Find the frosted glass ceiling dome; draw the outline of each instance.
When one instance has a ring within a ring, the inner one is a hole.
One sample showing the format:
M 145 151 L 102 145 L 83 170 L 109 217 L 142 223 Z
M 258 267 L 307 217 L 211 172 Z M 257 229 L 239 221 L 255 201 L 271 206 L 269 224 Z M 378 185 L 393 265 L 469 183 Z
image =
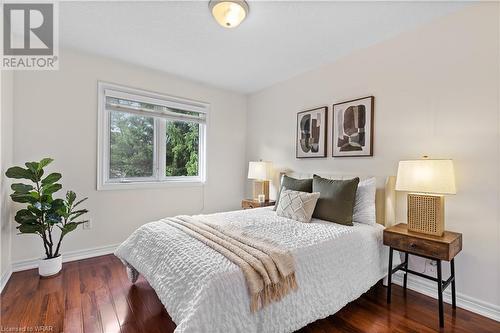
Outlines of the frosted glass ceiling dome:
M 247 16 L 249 11 L 249 7 L 246 1 L 242 0 L 211 0 L 209 3 L 209 7 L 215 20 L 222 26 L 226 28 L 233 28 L 238 26 Z

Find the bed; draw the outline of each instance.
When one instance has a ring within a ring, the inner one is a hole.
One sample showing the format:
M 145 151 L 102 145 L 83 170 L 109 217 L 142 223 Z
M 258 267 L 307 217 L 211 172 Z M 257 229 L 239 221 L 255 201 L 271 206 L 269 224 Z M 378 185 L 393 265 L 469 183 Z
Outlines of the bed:
M 147 280 L 154 290 L 177 326 L 175 332 L 292 332 L 316 320 L 333 314 L 351 301 L 359 297 L 387 274 L 387 261 L 388 251 L 382 244 L 382 233 L 384 226 L 394 224 L 394 178 L 382 180 L 376 196 L 377 224 L 371 225 L 356 223 L 351 227 L 315 219 L 308 223 L 302 223 L 277 216 L 271 207 L 195 216 L 199 221 L 230 227 L 238 227 L 249 235 L 268 239 L 290 251 L 295 258 L 298 290 L 289 294 L 280 301 L 270 304 L 256 312 L 251 312 L 248 305 L 249 296 L 241 270 L 225 257 L 178 229 L 173 228 L 161 220 L 146 224 L 138 229 L 116 250 L 115 254 Z M 309 175 L 293 174 L 297 178 L 303 178 Z M 327 175 L 331 178 L 348 178 L 335 176 Z

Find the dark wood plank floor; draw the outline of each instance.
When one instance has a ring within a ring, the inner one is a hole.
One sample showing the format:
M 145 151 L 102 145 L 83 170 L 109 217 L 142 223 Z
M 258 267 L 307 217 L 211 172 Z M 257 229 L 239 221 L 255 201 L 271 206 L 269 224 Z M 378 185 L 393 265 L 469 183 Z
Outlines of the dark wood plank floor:
M 18 327 L 20 332 L 25 327 L 40 331 L 46 325 L 45 332 L 104 332 L 108 333 L 121 332 L 172 332 L 176 327 L 154 292 L 147 282 L 142 278 L 134 285 L 129 282 L 121 262 L 115 256 L 109 255 L 64 264 L 62 273 L 56 277 L 45 279 L 39 279 L 36 269 L 14 273 L 1 295 L 0 332 Z M 436 300 L 411 291 L 404 292 L 400 287 L 394 285 L 392 305 L 386 305 L 386 290 L 382 285 L 378 284 L 357 300 L 349 304 L 336 314 L 325 319 L 315 322 L 299 331 L 303 333 L 364 332 L 439 332 Z M 461 309 L 453 311 L 450 305 L 445 305 L 445 332 L 500 332 L 500 323 Z

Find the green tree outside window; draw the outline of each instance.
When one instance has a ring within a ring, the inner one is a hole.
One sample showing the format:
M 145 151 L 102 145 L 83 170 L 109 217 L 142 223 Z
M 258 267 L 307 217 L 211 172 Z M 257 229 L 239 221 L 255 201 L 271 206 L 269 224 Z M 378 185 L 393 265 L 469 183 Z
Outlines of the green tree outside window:
M 166 131 L 166 176 L 198 176 L 198 171 L 199 136 L 199 123 L 192 123 L 176 121 L 177 122 L 167 122 Z
M 120 178 L 153 177 L 154 135 L 154 118 L 127 113 L 113 111 L 110 115 L 111 126 L 110 131 L 110 166 L 109 177 L 113 179 Z M 199 172 L 199 139 L 200 127 L 198 123 L 178 121 L 166 121 L 165 135 L 166 153 L 165 176 L 197 176 Z

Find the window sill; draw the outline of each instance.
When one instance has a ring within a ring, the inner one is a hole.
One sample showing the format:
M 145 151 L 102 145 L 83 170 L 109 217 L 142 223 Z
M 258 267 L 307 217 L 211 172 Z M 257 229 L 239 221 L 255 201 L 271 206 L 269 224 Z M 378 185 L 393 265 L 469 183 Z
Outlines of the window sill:
M 116 190 L 144 189 L 170 188 L 185 187 L 203 187 L 205 184 L 205 182 L 200 180 L 181 180 L 177 181 L 164 181 L 142 182 L 135 182 L 111 183 L 97 184 L 97 191 Z

